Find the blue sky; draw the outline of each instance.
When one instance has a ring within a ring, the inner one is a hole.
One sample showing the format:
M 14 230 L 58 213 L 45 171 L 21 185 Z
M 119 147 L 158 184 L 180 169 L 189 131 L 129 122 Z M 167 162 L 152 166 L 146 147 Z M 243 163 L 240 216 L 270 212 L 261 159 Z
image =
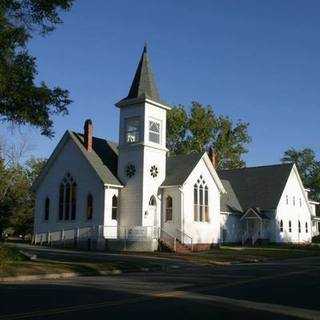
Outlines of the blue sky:
M 48 157 L 66 129 L 82 130 L 84 119 L 92 118 L 96 136 L 117 140 L 119 111 L 113 104 L 124 97 L 128 92 L 145 40 L 147 40 L 153 69 L 162 98 L 172 104 L 189 104 L 193 100 L 213 105 L 216 113 L 230 116 L 234 120 L 241 119 L 250 123 L 250 133 L 252 141 L 245 159 L 248 165 L 277 163 L 288 147 L 311 147 L 320 155 L 319 143 L 320 137 L 319 123 L 320 111 L 320 44 L 319 40 L 320 22 L 320 1 L 270 0 L 266 1 L 252 0 L 234 1 L 192 0 L 142 0 L 136 1 L 126 0 L 92 1 L 78 0 L 71 11 L 63 16 L 64 23 L 46 38 L 35 36 L 30 45 L 30 50 L 37 58 L 39 77 L 50 85 L 57 85 L 69 89 L 73 100 L 69 116 L 55 118 L 55 138 L 51 139 L 40 136 L 39 131 L 28 127 L 13 131 L 1 128 L 0 134 L 14 141 L 22 135 L 28 136 L 35 156 Z

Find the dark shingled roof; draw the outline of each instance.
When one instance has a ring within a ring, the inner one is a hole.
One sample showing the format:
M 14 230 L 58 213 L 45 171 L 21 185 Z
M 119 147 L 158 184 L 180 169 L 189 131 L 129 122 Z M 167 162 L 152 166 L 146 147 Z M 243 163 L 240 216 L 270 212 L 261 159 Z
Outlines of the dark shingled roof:
M 192 153 L 187 155 L 181 155 L 171 156 L 167 158 L 166 167 L 166 178 L 162 185 L 163 186 L 171 186 L 182 185 L 186 180 L 194 168 L 200 160 L 202 158 L 203 154 L 196 153 Z
M 228 180 L 224 180 L 222 179 L 221 181 L 226 191 L 226 193 L 225 194 L 221 194 L 220 207 L 221 212 L 239 212 L 239 213 L 243 212 L 242 208 L 236 195 L 229 181 Z
M 149 60 L 147 52 L 147 48 L 145 44 L 142 55 L 139 62 L 133 81 L 127 97 L 121 100 L 121 102 L 132 99 L 139 98 L 148 98 L 152 100 L 157 102 L 161 102 L 160 96 L 156 85 L 154 79 Z
M 117 179 L 118 150 L 117 144 L 113 143 L 101 138 L 93 137 L 93 142 L 92 146 L 93 150 L 90 152 L 87 151 L 84 146 L 84 138 L 82 133 L 71 132 L 75 139 L 75 141 L 81 149 L 88 160 L 104 183 L 104 184 L 117 185 L 121 186 L 121 182 Z
M 288 178 L 294 164 L 278 164 L 280 165 L 275 165 L 229 170 L 217 171 L 220 179 L 228 181 L 244 213 L 248 208 L 256 207 L 265 210 L 276 209 Z M 225 200 L 223 205 L 225 208 L 230 205 L 231 207 L 237 202 L 232 195 L 229 202 Z

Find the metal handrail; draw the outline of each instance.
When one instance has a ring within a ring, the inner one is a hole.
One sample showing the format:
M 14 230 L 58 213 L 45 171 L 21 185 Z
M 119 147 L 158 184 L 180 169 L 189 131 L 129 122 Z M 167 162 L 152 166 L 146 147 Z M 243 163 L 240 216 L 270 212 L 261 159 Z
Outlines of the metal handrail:
M 177 238 L 168 232 L 161 228 L 159 228 L 160 234 L 160 240 L 164 241 L 170 248 L 171 245 L 171 249 L 175 252 L 176 252 L 176 244 Z M 173 242 L 172 246 L 170 242 L 166 241 L 168 238 Z
M 181 243 L 186 244 L 190 244 L 191 246 L 191 250 L 193 250 L 193 238 L 191 236 L 180 229 L 177 228 L 176 230 L 179 235 L 180 233 L 180 239 Z M 185 239 L 186 237 L 189 241 L 189 243 L 186 243 Z

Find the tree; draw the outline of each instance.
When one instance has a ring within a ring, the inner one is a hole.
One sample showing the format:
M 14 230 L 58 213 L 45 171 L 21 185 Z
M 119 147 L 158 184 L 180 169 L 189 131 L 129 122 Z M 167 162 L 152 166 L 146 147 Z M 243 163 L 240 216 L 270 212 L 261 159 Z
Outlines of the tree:
M 248 152 L 246 145 L 251 142 L 251 138 L 248 133 L 248 128 L 249 124 L 239 120 L 234 124 L 232 120 L 228 117 L 223 116 L 219 116 L 216 120 L 216 125 L 213 131 L 213 134 L 211 140 L 211 147 L 213 147 L 217 155 L 218 163 L 218 168 L 227 169 L 233 169 L 245 167 L 245 162 L 241 157 Z
M 16 234 L 25 235 L 32 232 L 33 226 L 34 203 L 35 199 L 31 187 L 37 177 L 40 173 L 46 162 L 44 159 L 38 159 L 32 158 L 27 161 L 25 166 L 17 165 L 5 168 L 0 173 L 1 174 L 0 179 L 5 178 L 6 190 L 5 196 L 0 200 L 0 210 L 1 214 L 0 221 L 0 234 L 8 227 L 12 228 Z
M 37 74 L 36 65 L 36 59 L 28 52 L 27 47 L 28 41 L 32 38 L 32 33 L 37 32 L 44 35 L 54 30 L 55 26 L 62 22 L 59 16 L 59 11 L 66 11 L 70 9 L 74 0 L 1 0 L 0 7 L 0 121 L 8 121 L 16 125 L 29 124 L 39 128 L 42 134 L 51 137 L 53 134 L 53 125 L 52 116 L 56 114 L 61 114 L 63 115 L 68 113 L 68 105 L 72 102 L 69 98 L 69 92 L 59 87 L 50 88 L 42 81 L 39 86 L 34 82 Z
M 218 161 L 217 165 L 218 169 L 231 169 L 245 166 L 242 156 L 249 151 L 245 147 L 251 140 L 248 131 L 249 124 L 239 120 L 235 125 L 229 117 L 215 115 L 212 106 L 204 106 L 198 102 L 192 102 L 189 114 L 186 111 L 186 107 L 179 105 L 168 112 L 167 123 L 167 146 L 171 154 L 187 154 L 193 152 L 202 152 L 207 151 L 211 148 L 214 148 Z
M 183 106 L 178 106 L 171 109 L 167 114 L 167 148 L 173 153 L 180 153 L 185 147 L 185 138 L 187 130 L 187 126 L 188 116 Z
M 29 160 L 25 162 L 30 150 L 30 146 L 27 139 L 23 139 L 16 141 L 14 145 L 10 145 L 6 143 L 5 139 L 0 139 L 0 225 L 0 239 L 4 230 L 10 227 L 15 233 L 24 235 L 31 232 L 33 227 L 34 196 L 31 187 L 35 180 L 39 175 L 46 162 L 44 159 L 37 159 L 32 156 Z
M 310 195 L 315 201 L 320 201 L 320 162 L 316 158 L 315 153 L 312 149 L 308 148 L 298 150 L 291 148 L 285 151 L 283 156 L 281 160 L 284 163 L 295 163 L 297 167 L 302 180 L 304 186 L 311 189 Z

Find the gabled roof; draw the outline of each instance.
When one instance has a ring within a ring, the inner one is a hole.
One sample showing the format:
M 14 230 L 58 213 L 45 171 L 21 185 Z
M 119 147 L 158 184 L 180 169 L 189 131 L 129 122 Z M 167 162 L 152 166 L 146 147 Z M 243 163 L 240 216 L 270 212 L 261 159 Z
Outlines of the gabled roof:
M 226 191 L 226 193 L 225 194 L 221 194 L 220 207 L 220 211 L 223 212 L 239 212 L 239 213 L 243 212 L 243 210 L 235 193 L 229 181 L 228 180 L 224 180 L 222 179 L 221 181 Z
M 33 190 L 36 190 L 38 186 L 47 173 L 53 163 L 58 156 L 69 139 L 72 139 L 78 147 L 84 156 L 88 161 L 97 174 L 101 181 L 105 185 L 110 185 L 117 186 L 121 187 L 122 185 L 117 176 L 117 157 L 118 157 L 116 144 L 100 138 L 93 137 L 93 150 L 90 152 L 87 151 L 84 146 L 84 141 L 83 134 L 78 133 L 67 130 L 49 158 L 44 168 L 39 176 L 34 183 L 32 187 Z
M 138 66 L 132 83 L 127 97 L 121 100 L 119 103 L 129 100 L 134 99 L 144 98 L 152 100 L 159 103 L 162 103 L 160 97 L 154 78 L 149 59 L 147 52 L 147 47 L 145 44 Z
M 185 155 L 179 155 L 171 156 L 167 158 L 166 167 L 166 176 L 165 180 L 162 184 L 162 186 L 173 186 L 182 185 L 186 180 L 200 160 L 204 154 L 196 153 L 192 153 Z
M 105 185 L 109 185 L 120 186 L 122 185 L 117 176 L 118 149 L 116 144 L 108 141 L 104 139 L 93 137 L 92 149 L 91 153 L 87 151 L 84 146 L 84 138 L 82 133 L 71 132 L 71 134 L 77 144 L 100 178 Z
M 270 217 L 265 213 L 261 212 L 259 208 L 249 208 L 242 216 L 240 220 L 246 219 L 250 219 L 255 218 L 261 220 L 270 220 Z
M 166 176 L 165 180 L 160 187 L 182 186 L 187 180 L 190 175 L 201 159 L 203 159 L 204 163 L 209 171 L 219 190 L 222 194 L 226 192 L 223 185 L 220 180 L 206 152 L 201 153 L 192 153 L 188 154 L 171 156 L 167 158 L 166 165 Z
M 230 184 L 235 195 L 241 207 L 243 212 L 250 208 L 256 207 L 262 210 L 267 210 L 276 209 L 291 171 L 294 165 L 292 164 L 280 164 L 278 165 L 274 165 L 228 170 L 217 171 L 219 176 L 222 180 L 227 180 Z M 231 207 L 237 201 L 231 197 L 230 205 Z M 229 205 L 227 200 L 223 206 Z

